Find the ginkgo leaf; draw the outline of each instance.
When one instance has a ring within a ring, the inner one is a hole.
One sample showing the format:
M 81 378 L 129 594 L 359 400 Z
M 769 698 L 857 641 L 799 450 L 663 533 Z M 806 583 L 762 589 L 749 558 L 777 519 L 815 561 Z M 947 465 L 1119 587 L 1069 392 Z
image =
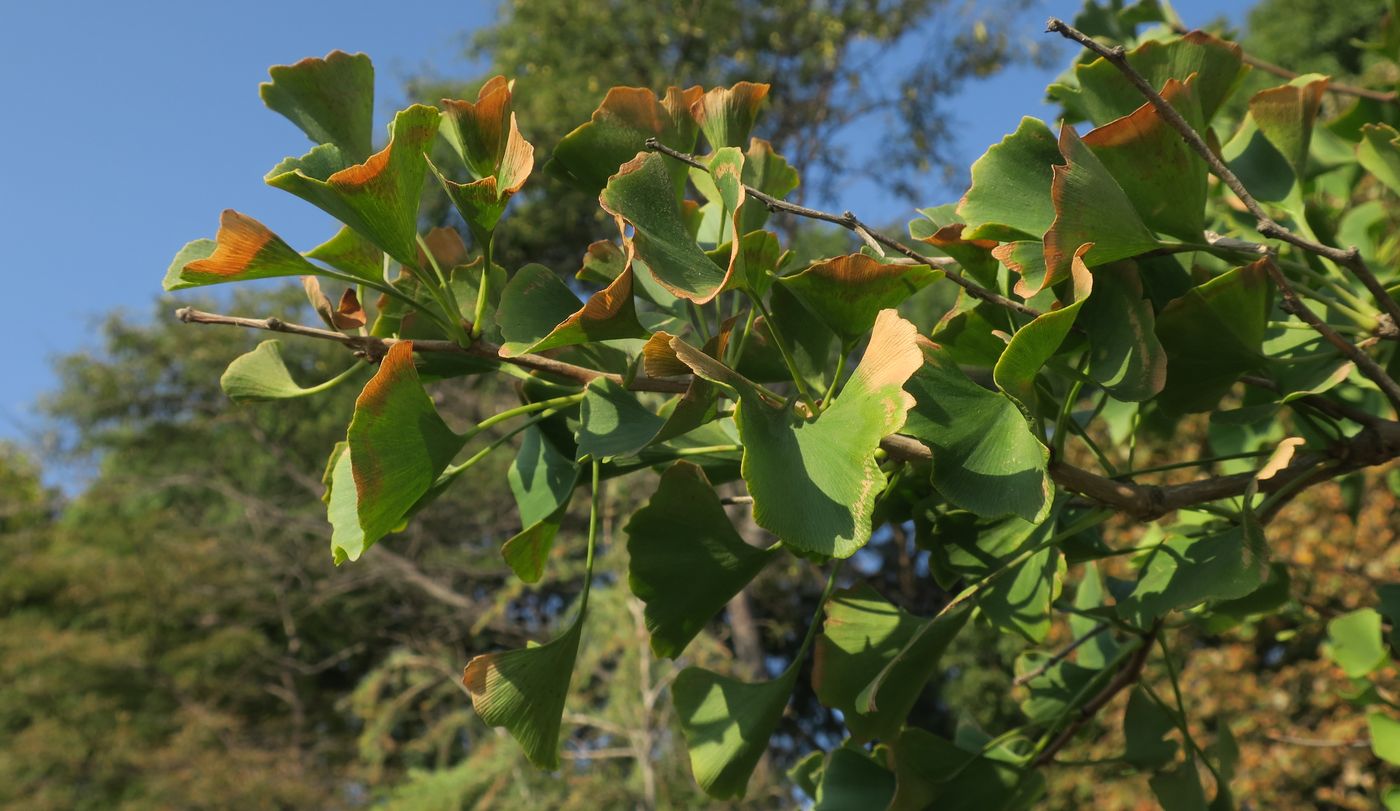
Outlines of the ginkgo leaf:
M 1036 376 L 1049 358 L 1057 351 L 1073 326 L 1081 308 L 1093 290 L 1093 277 L 1082 259 L 1094 247 L 1090 242 L 1079 246 L 1072 256 L 1071 263 L 1074 282 L 1074 299 L 1072 303 L 1057 310 L 1044 313 L 1017 331 L 994 367 L 994 380 L 999 389 L 1018 402 L 1029 415 L 1034 413 Z
M 1252 592 L 1265 582 L 1268 573 L 1267 552 L 1262 531 L 1253 521 L 1248 521 L 1221 531 L 1199 536 L 1170 535 L 1152 552 L 1142 567 L 1132 592 L 1118 603 L 1119 614 L 1143 627 L 1170 611 L 1188 608 L 1208 600 L 1226 600 L 1240 598 Z
M 665 419 L 642 405 L 635 395 L 608 378 L 600 377 L 589 383 L 581 408 L 580 424 L 576 435 L 579 461 L 589 457 L 604 462 L 617 457 L 634 455 L 652 441 L 665 423 Z
M 972 185 L 959 203 L 957 212 L 969 226 L 963 236 L 968 239 L 990 239 L 1005 242 L 1029 239 L 1039 240 L 1056 218 L 1050 193 L 1053 177 L 1052 167 L 1064 163 L 1064 158 L 1050 129 L 1038 119 L 1024 116 L 1016 131 L 991 148 L 972 165 Z
M 522 188 L 534 165 L 534 148 L 521 136 L 511 104 L 512 83 L 497 75 L 483 85 L 475 103 L 443 98 L 442 131 L 474 179 L 469 183 L 458 183 L 440 170 L 429 159 L 428 164 L 479 242 L 485 242 L 493 232 L 511 197 Z
M 882 438 L 900 429 L 913 399 L 901 387 L 922 363 L 914 326 L 891 309 L 879 313 L 868 347 L 861 361 L 833 403 L 811 422 L 801 419 L 790 410 L 769 407 L 752 383 L 707 355 L 675 338 L 671 344 L 678 358 L 702 377 L 737 390 L 739 398 L 735 416 L 744 448 L 741 470 L 754 502 L 754 521 L 778 536 L 790 548 L 801 553 L 847 558 L 869 541 L 875 499 L 884 486 L 884 477 L 874 456 Z
M 1160 92 L 1171 79 L 1183 83 L 1193 74 L 1198 75 L 1197 90 L 1203 122 L 1209 122 L 1249 69 L 1243 62 L 1239 44 L 1224 41 L 1202 31 L 1192 31 L 1180 37 L 1164 41 L 1149 38 L 1126 55 L 1128 63 L 1142 75 L 1152 87 Z M 1074 72 L 1078 88 L 1056 83 L 1049 88 L 1049 94 L 1070 106 L 1083 110 L 1094 123 L 1101 125 L 1130 114 L 1143 104 L 1142 92 L 1110 60 L 1099 58 L 1076 66 Z
M 615 339 L 647 337 L 648 333 L 638 322 L 632 292 L 632 270 L 626 267 L 605 289 L 593 294 L 585 304 L 549 268 L 536 264 L 529 264 L 519 269 L 504 288 L 495 317 L 504 338 L 502 355 L 509 357 L 560 347 Z
M 394 344 L 381 362 L 379 369 L 359 396 L 347 434 L 358 501 L 357 510 L 366 548 L 398 526 L 415 503 L 429 490 L 466 441 L 445 425 L 420 381 L 413 363 L 412 342 L 405 341 Z
M 515 574 L 525 583 L 539 582 L 559 527 L 581 473 L 581 467 L 556 449 L 536 425 L 525 429 L 520 447 L 508 473 L 507 479 L 518 508 L 522 529 L 502 546 L 502 555 Z
M 1168 357 L 1166 382 L 1156 401 L 1165 409 L 1174 413 L 1204 411 L 1213 408 L 1240 375 L 1261 367 L 1264 362 L 1261 352 L 1273 290 L 1267 273 L 1266 258 L 1221 274 L 1172 301 L 1156 315 L 1156 333 Z
M 956 744 L 920 728 L 908 727 L 892 742 L 891 755 L 896 775 L 896 793 L 887 811 L 922 811 L 933 808 L 943 811 L 989 811 L 993 809 L 1023 811 L 1032 807 L 1045 791 L 1045 779 L 1038 770 L 1023 771 L 1008 763 L 993 759 L 976 751 L 967 751 Z
M 1383 640 L 1381 615 L 1373 609 L 1367 608 L 1346 613 L 1328 621 L 1326 655 L 1341 668 L 1348 678 L 1358 679 L 1363 678 L 1389 661 L 1390 657 Z
M 177 256 L 164 280 L 164 289 L 171 290 L 234 281 L 315 274 L 322 271 L 305 259 L 274 233 L 257 220 L 229 209 L 222 213 L 218 232 L 214 241 L 200 240 L 186 245 Z
M 318 278 L 313 276 L 304 276 L 301 280 L 309 302 L 313 309 L 328 327 L 338 330 L 350 330 L 365 326 L 367 319 L 354 288 L 350 286 L 346 288 L 337 304 L 333 305 L 322 290 Z
M 726 147 L 741 147 L 748 143 L 750 132 L 757 117 L 758 111 L 770 88 L 770 84 L 741 81 L 729 88 L 718 87 L 708 91 L 699 99 L 691 103 L 690 110 L 694 120 L 698 123 L 713 151 Z
M 408 268 L 418 266 L 417 215 L 426 165 L 423 152 L 432 144 L 440 120 L 437 108 L 416 104 L 398 113 L 390 127 L 389 144 L 360 164 L 332 144 L 322 144 L 300 158 L 287 158 L 272 169 L 264 179 L 268 184 L 300 196 L 346 224 Z
M 1094 270 L 1094 287 L 1076 321 L 1087 335 L 1090 343 L 1089 374 L 1118 400 L 1138 402 L 1150 399 L 1159 393 L 1166 383 L 1168 364 L 1167 354 L 1156 334 L 1156 322 L 1151 303 L 1144 296 L 1139 270 L 1133 263 L 1119 263 Z
M 943 272 L 924 265 L 885 264 L 865 254 L 853 254 L 817 262 L 797 274 L 782 277 L 779 282 L 789 288 L 811 311 L 848 344 L 871 330 L 880 311 L 896 307 L 914 293 L 942 277 Z
M 673 195 L 665 156 L 648 152 L 621 166 L 609 180 L 600 197 L 601 206 L 618 220 L 619 230 L 625 233 L 628 225 L 632 227 L 631 243 L 637 258 L 645 262 L 655 280 L 673 294 L 699 304 L 707 303 L 721 292 L 728 278 L 727 269 L 717 264 L 702 251 L 688 229 L 680 207 Z
M 357 561 L 368 545 L 358 517 L 358 498 L 354 481 L 351 455 L 347 443 L 343 442 L 338 445 L 328 469 L 327 518 L 332 527 L 331 545 L 333 561 L 337 566 L 347 561 Z
M 546 170 L 566 180 L 588 194 L 596 194 L 602 191 L 613 175 L 645 149 L 645 141 L 653 137 L 666 146 L 684 152 L 693 151 L 698 131 L 689 107 L 703 96 L 702 89 L 697 86 L 686 89 L 668 88 L 664 99 L 660 99 L 648 88 L 612 87 L 588 122 L 566 135 L 555 147 Z M 679 197 L 684 187 L 687 166 L 675 161 L 667 170 L 672 197 Z
M 686 668 L 676 677 L 671 690 L 678 719 L 689 749 L 690 761 L 695 780 L 707 794 L 717 799 L 743 798 L 753 771 L 762 756 L 790 698 L 798 673 L 797 666 L 790 666 L 779 678 L 766 682 L 748 683 L 695 667 Z
M 377 282 L 383 278 L 383 252 L 358 233 L 347 226 L 342 226 L 333 237 L 304 254 L 308 258 L 323 262 L 338 270 L 359 278 Z
M 248 402 L 296 398 L 321 392 L 346 379 L 361 368 L 361 364 L 357 362 L 348 370 L 319 385 L 307 387 L 302 386 L 293 379 L 281 355 L 280 342 L 274 339 L 261 342 L 255 349 L 235 359 L 227 368 L 220 378 L 220 387 L 234 402 Z
M 922 620 L 885 601 L 867 585 L 853 590 L 839 591 L 827 601 L 822 632 L 816 640 L 812 676 L 813 689 L 824 706 L 839 710 L 854 740 L 864 742 L 875 738 L 893 740 L 928 681 L 935 675 L 943 651 L 962 628 L 970 614 L 961 608 L 935 619 Z M 905 656 L 879 695 L 877 709 L 866 711 L 857 700 L 870 681 L 909 645 L 925 622 L 936 625 L 920 635 L 919 647 Z
M 783 199 L 800 185 L 799 173 L 780 155 L 775 152 L 768 141 L 753 137 L 745 153 L 742 179 L 745 184 L 777 199 Z M 739 233 L 747 235 L 764 227 L 771 213 L 765 204 L 757 200 L 747 200 L 741 208 Z
M 1027 297 L 1070 276 L 1073 260 L 1080 257 L 1089 267 L 1151 251 L 1159 247 L 1159 243 L 1143 222 L 1132 202 L 1100 159 L 1090 150 L 1069 125 L 1063 125 L 1058 143 L 1067 163 L 1055 167 L 1051 193 L 1056 218 L 1044 235 L 1046 275 L 1040 287 L 1027 284 L 1024 278 L 1017 285 L 1017 292 Z M 1093 246 L 1085 253 L 1080 253 L 1079 249 L 1086 244 Z
M 504 727 L 518 743 L 532 764 L 544 769 L 557 769 L 559 764 L 559 736 L 563 711 L 577 655 L 585 612 L 581 611 L 565 631 L 544 644 L 473 657 L 465 668 L 462 682 L 470 694 L 473 706 L 485 724 L 495 727 Z
M 679 461 L 666 470 L 648 504 L 633 514 L 626 527 L 629 562 L 628 577 L 632 593 L 645 603 L 644 616 L 654 654 L 675 659 L 716 613 L 775 557 L 778 547 L 763 549 L 751 546 L 736 532 L 702 469 L 688 462 Z
M 1328 78 L 1315 74 L 1296 77 L 1287 84 L 1260 91 L 1251 98 L 1249 104 L 1250 115 L 1262 134 L 1288 162 L 1296 178 L 1301 179 L 1305 177 L 1312 132 L 1328 83 Z
M 1356 149 L 1357 159 L 1364 168 L 1394 192 L 1400 193 L 1400 132 L 1389 124 L 1365 124 L 1361 129 L 1362 138 Z
M 932 484 L 952 503 L 989 519 L 1013 514 L 1031 522 L 1043 519 L 1050 507 L 1054 487 L 1047 470 L 1049 451 L 1034 434 L 1017 404 L 1004 394 L 984 388 L 970 381 L 945 351 L 925 349 L 925 362 L 905 386 L 916 400 L 902 432 L 923 441 L 932 451 Z
M 1108 171 L 1130 200 L 1144 223 L 1151 229 L 1188 241 L 1200 241 L 1203 232 L 1208 173 L 1204 162 L 1187 144 L 1151 103 L 1144 103 L 1129 115 L 1112 121 L 1086 134 L 1082 140 Z M 1195 93 L 1196 75 L 1184 83 L 1170 77 L 1161 91 L 1161 96 L 1195 128 L 1201 127 L 1200 104 Z
M 306 58 L 292 65 L 273 66 L 268 70 L 272 81 L 260 84 L 259 93 L 265 105 L 292 121 L 316 144 L 333 144 L 354 163 L 367 159 L 372 151 L 372 132 L 374 89 L 374 71 L 370 58 L 363 53 L 349 54 L 335 49 L 323 58 Z

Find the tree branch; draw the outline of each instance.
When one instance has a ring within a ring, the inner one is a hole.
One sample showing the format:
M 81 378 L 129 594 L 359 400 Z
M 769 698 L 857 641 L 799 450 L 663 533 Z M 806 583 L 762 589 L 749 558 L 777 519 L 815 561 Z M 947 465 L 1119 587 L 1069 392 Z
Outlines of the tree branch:
M 629 383 L 620 375 L 595 370 L 536 354 L 525 354 L 508 358 L 501 354 L 501 347 L 478 339 L 467 348 L 448 340 L 416 340 L 411 341 L 416 352 L 455 354 L 495 361 L 566 378 L 583 385 L 601 377 L 632 390 L 672 393 L 684 393 L 688 385 L 682 381 L 637 377 Z M 184 323 L 233 326 L 277 332 L 336 342 L 376 360 L 402 339 L 352 335 L 283 321 L 277 318 L 258 319 L 210 313 L 185 307 L 176 311 L 176 316 Z
M 1055 755 L 1069 743 L 1073 737 L 1091 718 L 1120 692 L 1139 680 L 1158 630 L 1154 627 L 1143 636 L 1141 647 L 1136 651 L 1112 679 L 1096 694 L 1080 707 L 1075 718 L 1039 753 L 1029 763 L 1029 768 L 1038 768 L 1052 762 Z
M 1038 310 L 978 285 L 950 267 L 958 263 L 950 258 L 926 256 L 893 239 L 870 228 L 848 210 L 839 215 L 783 201 L 744 183 L 743 188 L 747 196 L 762 202 L 771 211 L 779 211 L 810 219 L 831 223 L 850 230 L 867 243 L 892 250 L 919 263 L 943 268 L 947 278 L 975 298 L 1033 317 L 1041 315 Z M 673 149 L 652 138 L 645 143 L 648 149 L 668 156 L 694 168 L 708 171 L 708 167 L 690 154 Z
M 1400 328 L 1400 303 L 1390 296 L 1362 258 L 1357 248 L 1342 249 L 1324 245 L 1299 235 L 1273 220 L 1237 177 L 1196 131 L 1127 60 L 1123 46 L 1106 46 L 1057 18 L 1050 18 L 1046 31 L 1057 33 L 1081 45 L 1114 65 L 1139 91 L 1164 119 L 1206 163 L 1210 170 L 1228 186 L 1256 219 L 1256 229 L 1264 236 L 1277 239 L 1348 268 L 1367 289 L 1390 318 L 1389 330 Z

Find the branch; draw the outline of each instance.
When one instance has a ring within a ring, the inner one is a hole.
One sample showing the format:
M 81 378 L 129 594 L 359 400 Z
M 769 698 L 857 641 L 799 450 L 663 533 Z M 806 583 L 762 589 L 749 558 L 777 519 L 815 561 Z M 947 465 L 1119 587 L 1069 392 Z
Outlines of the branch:
M 1296 234 L 1272 219 L 1237 177 L 1194 129 L 1127 60 L 1123 46 L 1107 47 L 1057 18 L 1050 18 L 1046 31 L 1058 33 L 1100 56 L 1116 67 L 1156 109 L 1161 116 L 1206 163 L 1210 170 L 1228 186 L 1257 220 L 1256 228 L 1262 235 L 1277 239 L 1346 267 L 1357 277 L 1389 316 L 1392 330 L 1400 326 L 1400 303 L 1389 295 L 1361 257 L 1358 248 L 1342 249 L 1324 245 Z
M 629 383 L 620 375 L 595 370 L 536 354 L 524 354 L 513 357 L 503 356 L 499 346 L 479 340 L 466 347 L 447 340 L 415 340 L 411 341 L 416 352 L 457 354 L 505 363 L 570 379 L 582 385 L 601 377 L 635 391 L 682 393 L 688 389 L 685 382 L 643 377 L 637 377 Z M 352 335 L 283 321 L 277 318 L 258 319 L 210 313 L 186 307 L 176 310 L 176 316 L 184 323 L 234 326 L 277 332 L 336 342 L 373 359 L 379 359 L 394 345 L 405 339 L 385 338 Z
M 1089 632 L 1076 639 L 1033 669 L 1015 678 L 1012 682 L 1013 686 L 1022 686 L 1041 675 L 1065 659 L 1081 646 L 1109 629 L 1110 625 L 1106 623 L 1101 623 Z
M 806 218 L 832 223 L 852 231 L 868 244 L 890 249 L 918 263 L 941 267 L 948 279 L 976 298 L 1033 317 L 1040 316 L 1039 310 L 982 287 L 949 267 L 957 262 L 949 258 L 926 256 L 893 239 L 870 228 L 849 211 L 838 215 L 781 200 L 743 183 L 746 195 L 763 203 L 771 211 L 779 211 Z M 690 154 L 673 149 L 652 138 L 645 143 L 648 149 L 668 156 L 694 168 L 708 171 L 708 167 Z
M 1038 768 L 1052 762 L 1054 757 L 1093 716 L 1124 689 L 1137 682 L 1140 677 L 1157 632 L 1155 627 L 1143 636 L 1141 647 L 1136 651 L 1109 683 L 1079 709 L 1077 716 L 1039 753 L 1029 763 L 1029 768 Z

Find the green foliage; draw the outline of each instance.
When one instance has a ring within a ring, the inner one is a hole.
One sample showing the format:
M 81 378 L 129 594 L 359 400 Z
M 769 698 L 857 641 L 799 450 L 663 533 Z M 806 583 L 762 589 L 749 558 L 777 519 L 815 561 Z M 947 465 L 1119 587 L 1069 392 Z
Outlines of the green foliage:
M 1172 21 L 1169 8 L 1115 5 L 1086 12 L 1095 32 L 1123 39 L 1124 50 L 1081 62 L 1051 91 L 1068 112 L 1058 136 L 1031 118 L 973 165 L 971 187 L 958 206 L 925 209 L 910 234 L 945 255 L 929 257 L 846 216 L 814 214 L 860 235 L 869 252 L 806 260 L 767 230 L 755 201 L 778 213 L 814 215 L 781 199 L 801 187 L 769 145 L 751 137 L 770 85 L 608 90 L 590 119 L 554 141 L 546 172 L 593 196 L 615 223 L 608 239 L 573 246 L 585 258 L 575 286 L 540 265 L 495 262 L 494 241 L 516 225 L 502 212 L 533 170 L 533 147 L 520 135 L 511 80 L 492 78 L 476 100 L 399 111 L 384 150 L 359 160 L 342 146 L 357 127 L 326 112 L 343 89 L 315 85 L 341 73 L 336 56 L 274 71 L 288 87 L 270 103 L 322 143 L 266 178 L 321 208 L 386 257 L 379 274 L 340 245 L 300 254 L 252 219 L 230 213 L 216 241 L 187 245 L 166 277 L 168 287 L 292 274 L 321 275 L 380 291 L 369 330 L 327 317 L 338 338 L 378 363 L 325 467 L 335 560 L 375 568 L 387 536 L 406 531 L 517 432 L 525 432 L 509 476 L 521 527 L 499 551 L 512 574 L 493 587 L 517 602 L 545 594 L 576 609 L 518 621 L 508 650 L 476 654 L 461 681 L 482 723 L 504 728 L 536 767 L 559 769 L 565 716 L 579 699 L 575 671 L 600 672 L 592 638 L 607 620 L 590 609 L 606 482 L 653 492 L 627 522 L 626 584 L 600 577 L 595 601 L 605 613 L 630 600 L 645 703 L 669 694 L 697 786 L 714 799 L 745 798 L 766 753 L 782 746 L 786 707 L 814 697 L 844 726 L 793 773 L 821 808 L 866 801 L 873 807 L 1027 809 L 1047 792 L 1046 767 L 1116 698 L 1128 690 L 1124 749 L 1109 760 L 1141 773 L 1163 809 L 1230 808 L 1239 750 L 1223 717 L 1209 749 L 1196 743 L 1170 638 L 1185 631 L 1264 633 L 1262 623 L 1296 618 L 1286 575 L 1272 567 L 1268 524 L 1302 489 L 1400 456 L 1395 338 L 1394 264 L 1323 243 L 1348 230 L 1332 221 L 1375 188 L 1365 168 L 1389 172 L 1385 133 L 1358 125 L 1350 142 L 1322 110 L 1327 81 L 1309 75 L 1253 93 L 1242 109 L 1228 103 L 1246 68 L 1239 47 L 1208 35 L 1138 27 Z M 915 709 L 959 640 L 988 627 L 1018 638 L 1016 719 L 988 733 L 966 716 L 948 736 L 921 727 Z M 814 605 L 788 601 L 799 621 L 769 660 L 734 633 L 744 667 L 689 664 L 654 687 L 651 656 L 680 659 L 707 645 L 703 630 L 777 569 L 828 584 Z M 927 612 L 908 611 L 868 585 L 840 591 L 883 546 L 907 556 L 909 528 L 940 591 Z M 1376 704 L 1392 704 L 1370 680 L 1390 663 L 1378 611 L 1363 608 L 1328 624 L 1328 653 Z M 518 403 L 454 430 L 437 400 L 455 378 L 514 376 Z M 432 165 L 476 240 L 476 259 L 447 231 L 419 234 L 417 212 L 435 132 L 452 152 Z M 234 361 L 232 393 L 245 400 L 303 394 L 274 345 Z M 584 563 L 546 566 L 578 544 L 557 545 L 583 468 L 592 470 Z M 951 279 L 960 297 L 916 324 L 911 295 Z M 466 798 L 476 784 L 451 771 L 404 787 Z M 1212 411 L 1203 451 L 1190 459 L 1171 434 Z M 1394 720 L 1382 710 L 1369 715 L 1376 755 L 1394 761 Z M 625 756 L 647 763 L 659 734 L 648 724 Z M 593 759 L 605 742 L 568 737 L 568 757 Z M 1246 189 L 1260 176 L 1276 185 L 1267 210 Z M 721 492 L 747 494 L 731 501 L 754 527 L 737 530 Z M 475 448 L 477 437 L 499 424 L 510 430 Z M 1089 34 L 1051 25 L 1094 50 Z M 250 323 L 188 312 L 190 321 Z M 1200 467 L 1186 482 L 1159 474 Z M 559 626 L 543 645 L 519 642 Z M 1072 121 L 1098 124 L 1081 137 Z

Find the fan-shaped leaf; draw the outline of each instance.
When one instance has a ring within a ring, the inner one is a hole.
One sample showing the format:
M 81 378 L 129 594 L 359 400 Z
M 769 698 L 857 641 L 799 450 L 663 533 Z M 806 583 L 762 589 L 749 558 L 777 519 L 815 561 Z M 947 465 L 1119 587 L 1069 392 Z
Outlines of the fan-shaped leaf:
M 705 93 L 703 97 L 691 103 L 690 110 L 694 120 L 698 123 L 713 151 L 726 147 L 741 147 L 747 143 L 759 109 L 770 88 L 770 84 L 742 81 L 729 88 L 713 88 Z
M 772 681 L 747 683 L 695 667 L 686 668 L 677 676 L 672 687 L 673 702 L 689 749 L 692 771 L 697 782 L 706 793 L 718 799 L 735 799 L 744 797 L 750 776 L 768 746 L 768 742 L 789 700 L 798 672 L 797 666 L 790 666 L 780 677 Z
M 675 659 L 716 613 L 776 556 L 777 546 L 764 549 L 749 546 L 735 530 L 701 468 L 681 460 L 666 470 L 648 504 L 633 514 L 626 527 L 630 565 L 628 575 L 631 592 L 645 603 L 645 620 L 654 654 Z
M 322 270 L 306 260 L 279 237 L 255 219 L 229 209 L 222 213 L 218 232 L 214 241 L 200 240 L 185 245 L 170 267 L 164 281 L 164 289 L 171 290 L 234 281 L 315 274 Z
M 613 339 L 646 337 L 648 333 L 637 320 L 632 291 L 632 270 L 626 268 L 604 289 L 594 294 L 583 304 L 555 273 L 542 265 L 530 264 L 519 269 L 506 285 L 495 317 L 505 340 L 502 354 L 509 357 L 560 347 Z
M 697 86 L 686 89 L 668 88 L 664 100 L 658 100 L 654 92 L 645 88 L 615 87 L 610 90 L 589 121 L 565 136 L 556 146 L 546 169 L 590 194 L 600 193 L 623 164 L 633 160 L 645 147 L 646 139 L 654 137 L 665 145 L 683 152 L 693 151 L 698 132 L 689 107 L 703 96 L 702 88 Z M 672 197 L 679 197 L 686 177 L 686 167 L 676 161 L 668 170 Z
M 1382 635 L 1382 616 L 1372 608 L 1353 611 L 1330 620 L 1327 625 L 1328 643 L 1325 650 L 1329 658 L 1337 664 L 1349 678 L 1364 678 L 1390 659 Z
M 273 66 L 269 71 L 272 81 L 259 85 L 260 96 L 267 107 L 285 116 L 305 132 L 314 143 L 335 145 L 353 162 L 364 161 L 371 154 L 374 88 L 374 71 L 370 58 L 364 54 L 348 54 L 336 49 L 323 58 L 306 58 L 292 65 Z
M 1312 74 L 1298 77 L 1285 85 L 1260 91 L 1251 98 L 1249 104 L 1250 114 L 1259 130 L 1287 161 L 1298 179 L 1305 177 L 1308 153 L 1313 128 L 1328 82 L 1326 77 Z
M 789 287 L 811 311 L 848 344 L 870 331 L 879 312 L 897 306 L 914 293 L 941 277 L 943 273 L 926 265 L 884 264 L 865 254 L 854 254 L 817 262 L 798 274 L 782 277 L 779 282 Z
M 280 352 L 280 342 L 274 339 L 261 342 L 255 349 L 235 359 L 227 368 L 220 379 L 220 387 L 235 402 L 246 402 L 285 399 L 305 396 L 323 391 L 329 386 L 325 384 L 305 388 L 295 382 L 287 368 Z M 348 373 L 343 373 L 332 379 L 336 383 L 348 377 Z M 349 371 L 353 372 L 361 364 L 357 362 Z
M 507 475 L 508 482 L 516 502 L 521 521 L 522 531 L 506 541 L 502 549 L 503 558 L 523 582 L 534 583 L 539 581 L 559 527 L 581 473 L 580 466 L 563 454 L 559 453 L 536 426 L 530 426 L 523 434 L 520 448 Z
M 972 165 L 972 185 L 958 205 L 957 212 L 969 226 L 963 236 L 968 239 L 990 239 L 1004 242 L 1028 239 L 1039 240 L 1054 221 L 1055 211 L 1050 195 L 1053 176 L 1052 167 L 1063 163 L 1064 159 L 1053 135 L 1047 126 L 1037 118 L 1024 117 L 1014 133 L 1005 137 Z

